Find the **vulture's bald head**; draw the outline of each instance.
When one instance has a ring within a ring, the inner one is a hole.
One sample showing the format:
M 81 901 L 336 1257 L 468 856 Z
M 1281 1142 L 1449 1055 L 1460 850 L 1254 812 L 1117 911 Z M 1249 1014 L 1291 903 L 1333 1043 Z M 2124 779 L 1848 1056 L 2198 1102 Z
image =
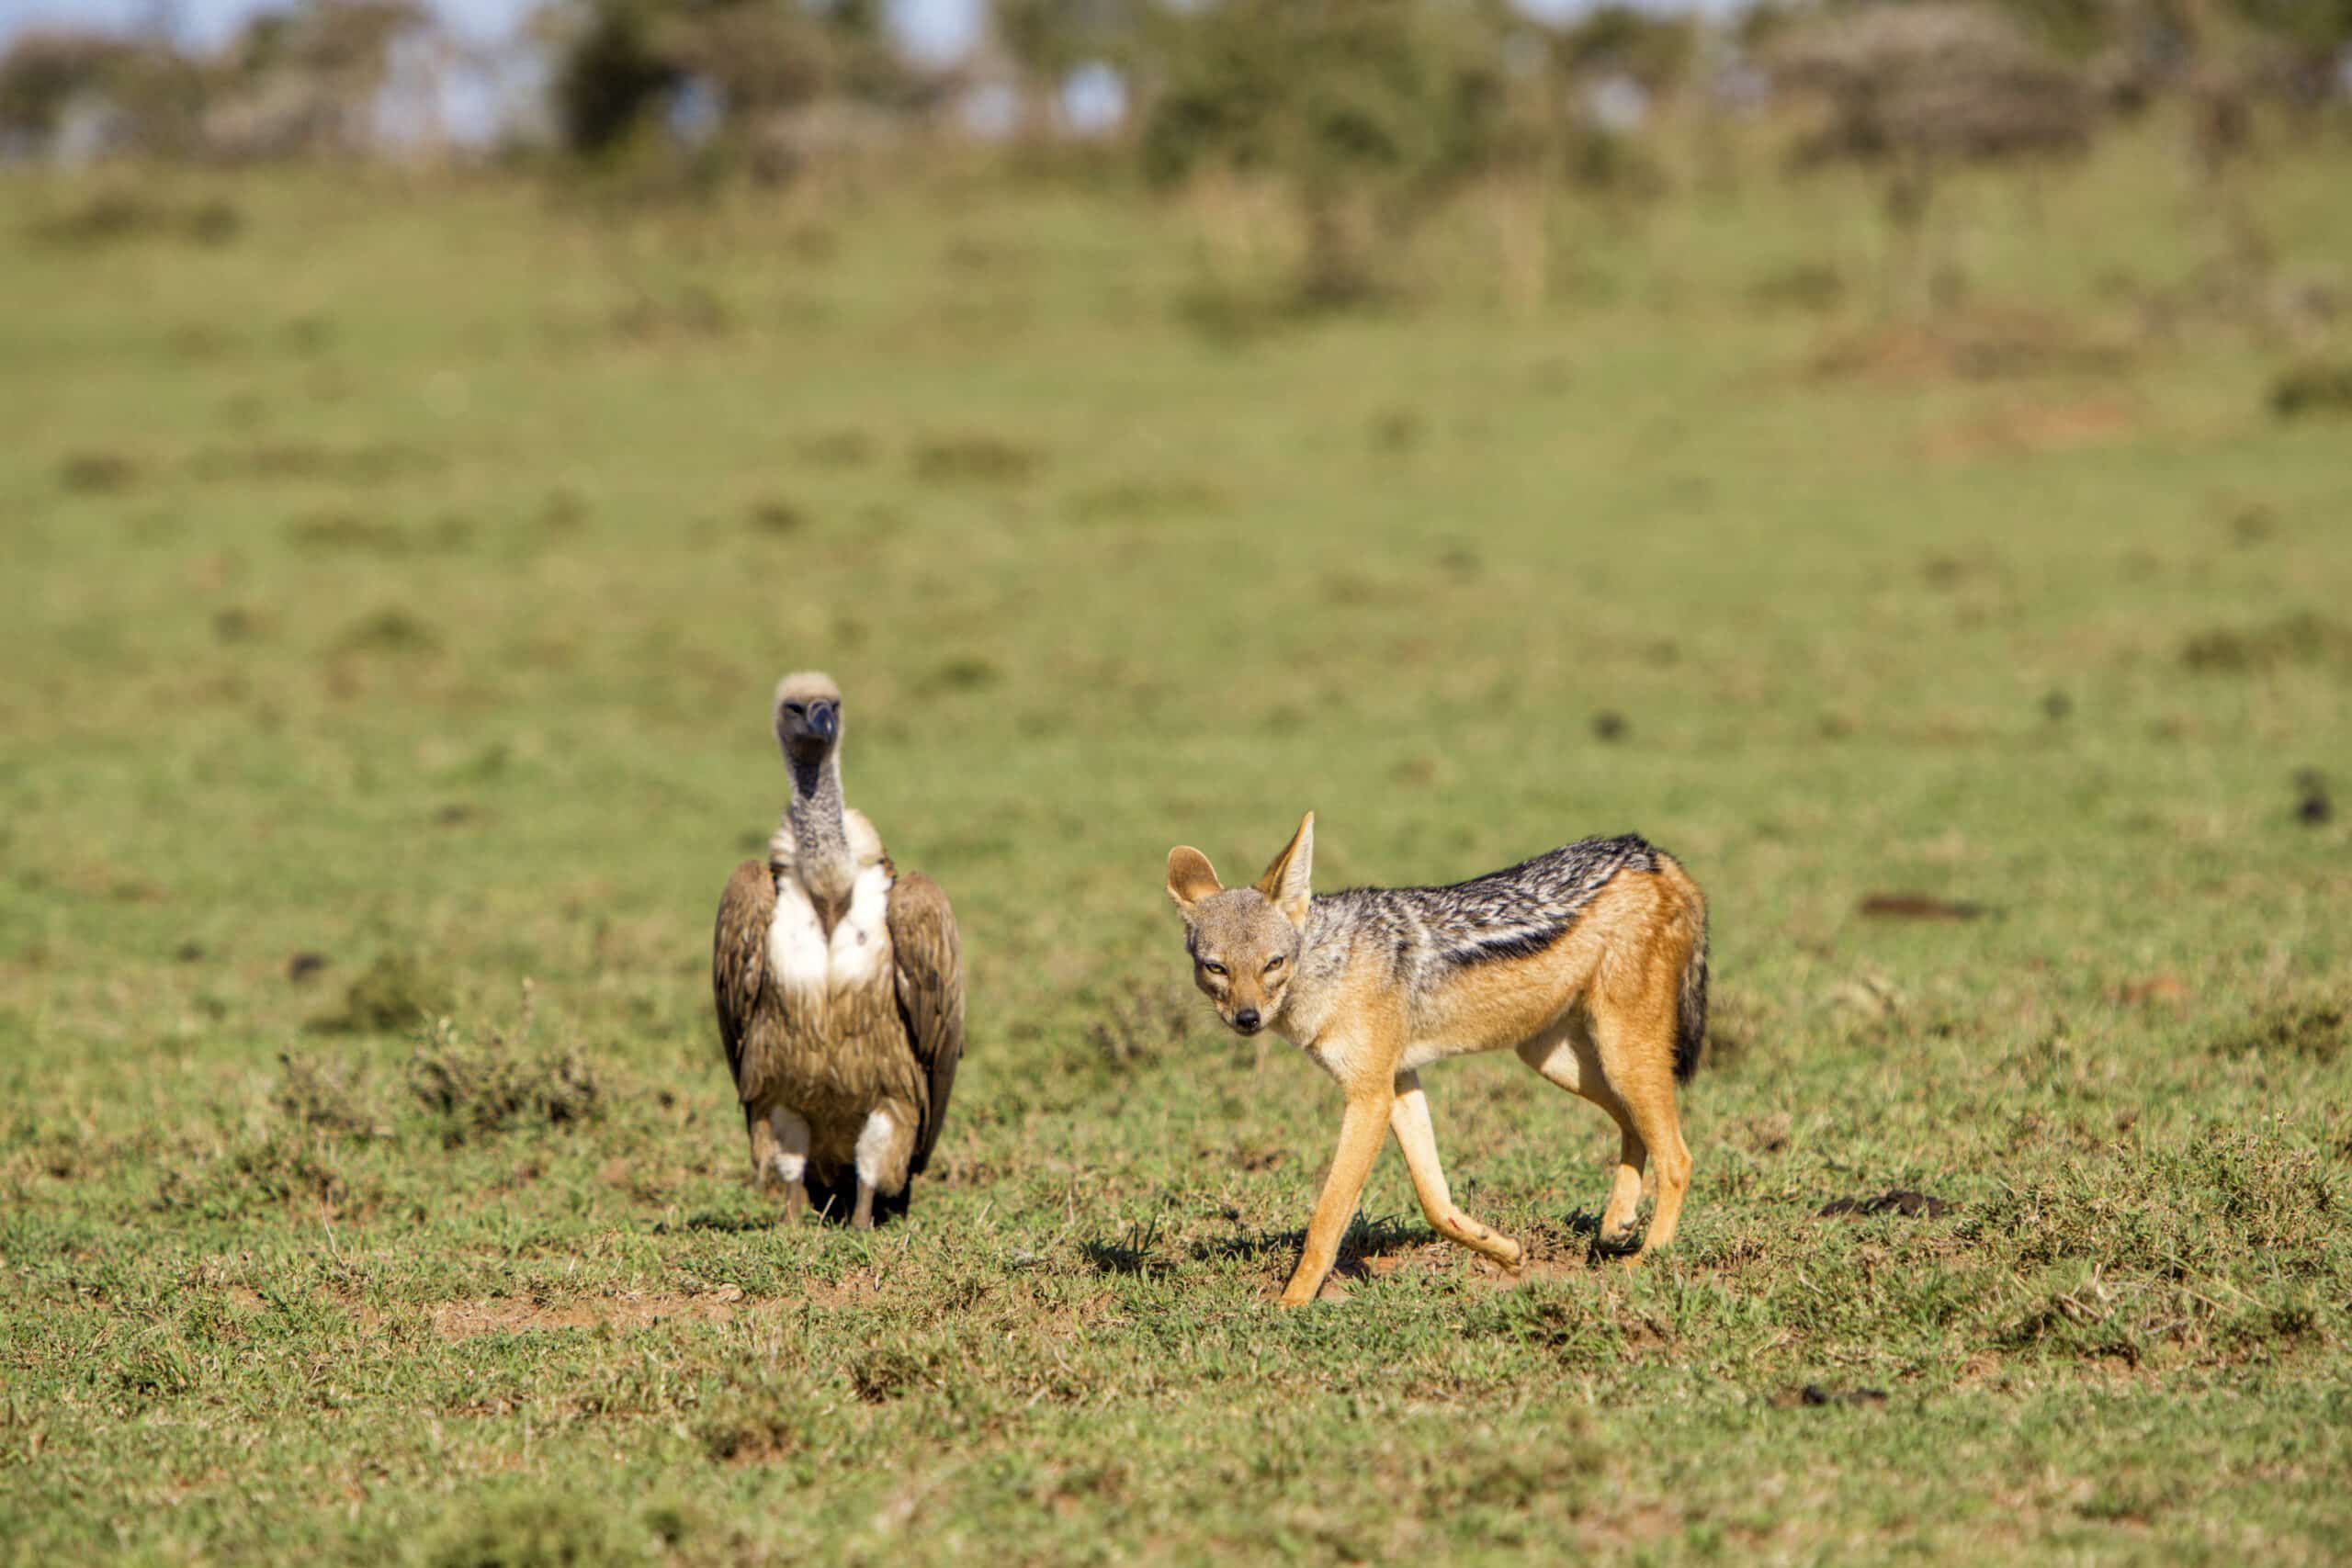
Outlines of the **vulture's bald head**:
M 801 671 L 785 676 L 775 690 L 773 718 L 775 735 L 787 760 L 804 766 L 820 761 L 838 746 L 842 727 L 842 698 L 838 685 L 830 676 L 819 671 Z

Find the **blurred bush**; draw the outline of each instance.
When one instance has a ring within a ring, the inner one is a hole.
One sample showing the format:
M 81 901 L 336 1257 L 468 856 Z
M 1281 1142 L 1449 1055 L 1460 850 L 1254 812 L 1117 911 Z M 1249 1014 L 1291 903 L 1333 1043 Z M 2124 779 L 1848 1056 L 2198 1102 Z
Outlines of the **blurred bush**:
M 822 107 L 862 106 L 881 114 L 914 110 L 924 103 L 923 77 L 894 51 L 878 0 L 847 0 L 820 7 L 787 0 L 560 0 L 544 17 L 558 61 L 553 85 L 557 123 L 565 149 L 584 159 L 609 155 L 657 127 L 740 158 L 744 168 L 766 177 L 790 174 L 805 161 L 813 141 L 842 139 L 840 116 L 820 125 L 816 112 Z
M 1275 181 L 1297 202 L 1306 224 L 1305 291 L 1313 299 L 1340 302 L 1372 291 L 1375 252 L 1430 197 L 1481 166 L 1498 148 L 1504 99 L 1494 9 L 1422 0 L 1227 0 L 1192 13 L 1166 32 L 1165 74 L 1142 130 L 1144 172 L 1155 184 L 1171 185 L 1207 168 Z
M 2087 141 L 2092 128 L 2091 105 L 2080 73 L 2001 11 L 1964 0 L 1917 0 L 1825 14 L 1792 29 L 1771 54 L 1782 81 L 1826 98 L 1832 111 L 1826 128 L 1805 143 L 1802 155 L 1811 159 L 1899 157 L 1926 162 L 2076 150 Z

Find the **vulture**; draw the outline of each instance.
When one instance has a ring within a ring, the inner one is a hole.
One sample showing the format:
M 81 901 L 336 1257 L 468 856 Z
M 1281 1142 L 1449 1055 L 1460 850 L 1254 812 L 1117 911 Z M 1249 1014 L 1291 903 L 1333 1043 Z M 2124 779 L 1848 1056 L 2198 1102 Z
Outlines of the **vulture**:
M 944 893 L 922 873 L 899 875 L 868 818 L 843 805 L 840 768 L 842 711 L 839 687 L 824 673 L 788 674 L 775 691 L 772 726 L 791 776 L 792 793 L 764 861 L 746 861 L 732 873 L 717 917 L 712 976 L 718 1031 L 745 1115 L 755 1183 L 782 1190 L 788 1220 L 797 1220 L 805 1203 L 861 1228 L 907 1207 L 911 1177 L 923 1170 L 937 1142 L 964 1043 L 964 999 L 957 930 Z

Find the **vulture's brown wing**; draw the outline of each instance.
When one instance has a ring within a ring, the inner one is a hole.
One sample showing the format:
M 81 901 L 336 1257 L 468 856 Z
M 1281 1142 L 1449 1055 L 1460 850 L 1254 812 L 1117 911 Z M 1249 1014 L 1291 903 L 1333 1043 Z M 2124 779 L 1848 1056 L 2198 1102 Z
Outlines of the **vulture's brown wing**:
M 945 894 L 927 876 L 916 872 L 896 880 L 888 900 L 888 918 L 895 958 L 897 996 L 910 1045 L 927 1081 L 928 1090 L 910 1164 L 910 1171 L 922 1171 L 940 1134 L 965 1040 L 964 996 L 957 931 Z
M 768 986 L 767 937 L 776 900 L 774 874 L 764 863 L 748 861 L 740 864 L 729 881 L 716 920 L 712 974 L 715 1006 L 720 1035 L 741 1099 L 748 1104 L 760 1099 L 772 1067 L 762 1046 L 766 1031 L 758 1027 L 759 1003 Z

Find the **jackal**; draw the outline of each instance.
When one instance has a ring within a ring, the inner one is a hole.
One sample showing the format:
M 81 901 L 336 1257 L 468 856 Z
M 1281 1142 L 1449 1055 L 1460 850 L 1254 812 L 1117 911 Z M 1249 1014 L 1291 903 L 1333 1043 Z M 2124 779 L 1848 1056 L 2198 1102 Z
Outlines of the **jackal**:
M 1166 888 L 1183 915 L 1195 980 L 1227 1024 L 1246 1036 L 1268 1028 L 1301 1047 L 1340 1083 L 1346 1101 L 1337 1154 L 1310 1222 L 1302 1256 L 1279 1300 L 1295 1306 L 1314 1298 L 1331 1267 L 1385 1129 L 1394 1130 L 1427 1221 L 1441 1234 L 1515 1270 L 1523 1259 L 1520 1245 L 1464 1214 L 1451 1200 L 1418 1069 L 1449 1055 L 1509 1048 L 1550 1081 L 1599 1105 L 1619 1126 L 1622 1152 L 1599 1229 L 1604 1245 L 1631 1243 L 1646 1162 L 1656 1161 L 1656 1202 L 1642 1252 L 1670 1242 L 1691 1174 L 1691 1159 L 1679 1132 L 1674 1086 L 1694 1071 L 1706 1031 L 1707 917 L 1701 890 L 1672 857 L 1636 837 L 1587 840 L 1453 886 L 1310 892 L 1314 814 L 1254 886 L 1226 890 L 1199 850 L 1178 846 L 1168 856 Z

